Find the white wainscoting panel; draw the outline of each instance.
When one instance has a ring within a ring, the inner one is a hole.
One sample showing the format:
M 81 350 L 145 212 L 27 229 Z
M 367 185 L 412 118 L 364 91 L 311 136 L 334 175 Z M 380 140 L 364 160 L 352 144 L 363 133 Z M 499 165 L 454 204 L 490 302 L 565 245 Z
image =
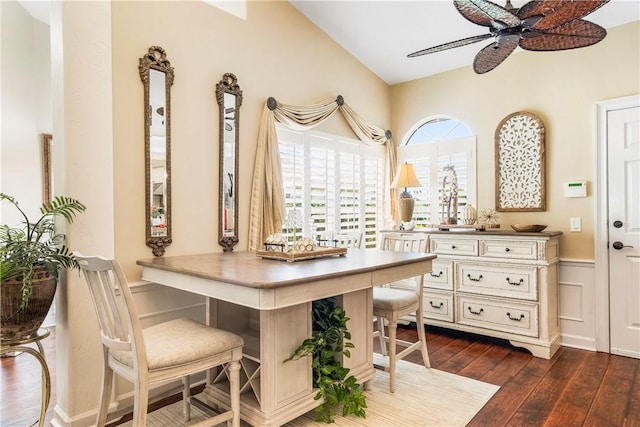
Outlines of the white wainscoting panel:
M 564 346 L 596 351 L 595 287 L 595 265 L 594 261 L 570 260 L 561 260 L 559 271 L 559 300 L 561 343 Z
M 203 323 L 205 322 L 206 299 L 202 296 L 187 292 L 177 290 L 151 282 L 141 281 L 130 283 L 130 285 L 138 313 L 143 328 L 162 322 L 182 317 L 187 317 Z

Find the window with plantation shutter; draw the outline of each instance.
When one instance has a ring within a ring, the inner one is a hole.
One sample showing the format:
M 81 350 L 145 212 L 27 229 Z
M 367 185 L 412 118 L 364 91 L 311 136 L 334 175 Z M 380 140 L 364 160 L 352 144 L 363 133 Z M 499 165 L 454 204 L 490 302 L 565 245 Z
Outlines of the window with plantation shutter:
M 461 208 L 468 203 L 476 205 L 476 144 L 475 137 L 463 123 L 455 119 L 447 117 L 425 119 L 417 124 L 404 142 L 398 149 L 398 158 L 400 163 L 412 163 L 422 187 L 409 189 L 416 201 L 413 217 L 416 227 L 427 227 L 433 224 L 439 224 L 443 213 L 443 181 L 447 176 L 447 183 L 450 184 L 450 174 L 443 169 L 451 164 L 456 172 L 458 188 L 458 217 Z M 447 192 L 451 186 L 447 185 Z
M 316 238 L 325 233 L 341 233 L 357 231 L 363 233 L 367 247 L 375 247 L 377 231 L 383 222 L 384 166 L 384 148 L 375 144 L 369 145 L 359 141 L 313 131 L 296 131 L 277 125 L 277 129 L 285 196 L 285 203 L 288 221 L 283 228 L 283 234 L 291 241 L 303 236 Z

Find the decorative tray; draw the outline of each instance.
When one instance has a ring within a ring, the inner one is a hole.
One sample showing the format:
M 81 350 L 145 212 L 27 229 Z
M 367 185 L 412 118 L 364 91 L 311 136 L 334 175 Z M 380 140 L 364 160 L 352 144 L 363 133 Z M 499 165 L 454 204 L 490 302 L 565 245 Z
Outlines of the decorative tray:
M 284 261 L 291 262 L 335 256 L 345 256 L 347 252 L 347 248 L 341 247 L 336 248 L 330 247 L 317 247 L 311 251 L 306 251 L 290 250 L 285 252 L 279 251 L 270 251 L 260 250 L 256 251 L 257 256 L 266 259 L 282 260 Z
M 517 232 L 540 232 L 547 228 L 547 225 L 535 224 L 514 224 L 510 227 Z

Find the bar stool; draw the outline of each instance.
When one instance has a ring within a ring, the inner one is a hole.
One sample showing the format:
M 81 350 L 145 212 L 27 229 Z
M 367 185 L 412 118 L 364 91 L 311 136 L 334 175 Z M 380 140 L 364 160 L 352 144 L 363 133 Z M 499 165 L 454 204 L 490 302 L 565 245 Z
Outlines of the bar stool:
M 133 425 L 142 427 L 146 423 L 149 387 L 153 384 L 175 379 L 182 379 L 185 422 L 190 419 L 191 397 L 189 375 L 205 371 L 214 367 L 223 366 L 229 381 L 230 404 L 228 410 L 208 419 L 206 425 L 216 425 L 229 420 L 234 427 L 240 427 L 239 409 L 240 405 L 239 374 L 244 342 L 242 338 L 232 333 L 207 326 L 189 319 L 183 318 L 160 323 L 144 329 L 140 325 L 133 297 L 121 266 L 117 261 L 98 257 L 85 257 L 75 253 L 88 285 L 98 320 L 103 348 L 103 385 L 96 426 L 101 427 L 106 423 L 114 372 L 134 384 Z
M 378 368 L 390 373 L 390 391 L 395 393 L 396 367 L 396 362 L 416 350 L 421 350 L 424 366 L 429 368 L 430 364 L 426 342 L 426 337 L 423 319 L 423 292 L 424 276 L 422 275 L 413 279 L 373 288 L 373 313 L 377 321 L 378 330 L 373 334 L 379 338 L 382 355 L 388 357 L 388 366 L 373 365 Z M 385 233 L 382 238 L 380 249 L 385 250 L 408 252 L 426 252 L 428 235 L 420 233 Z M 396 339 L 397 325 L 401 318 L 409 314 L 415 314 L 415 321 L 418 334 L 418 341 L 412 342 Z M 402 351 L 396 354 L 396 346 L 405 347 Z M 384 335 L 385 319 L 387 323 L 388 335 Z

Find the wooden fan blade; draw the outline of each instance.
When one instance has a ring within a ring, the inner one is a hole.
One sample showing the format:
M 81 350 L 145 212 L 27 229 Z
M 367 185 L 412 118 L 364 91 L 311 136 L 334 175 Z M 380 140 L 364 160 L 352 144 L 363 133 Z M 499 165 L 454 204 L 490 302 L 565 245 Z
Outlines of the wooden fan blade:
M 493 35 L 489 33 L 489 34 L 474 36 L 459 40 L 442 44 L 429 48 L 418 51 L 412 53 L 407 55 L 408 58 L 416 57 L 421 56 L 427 54 L 434 53 L 462 46 L 474 43 L 493 37 Z
M 564 50 L 589 46 L 599 42 L 605 37 L 607 33 L 605 29 L 598 25 L 589 21 L 578 19 L 553 29 L 539 32 L 539 35 L 535 35 L 531 37 L 526 37 L 520 40 L 520 47 L 526 50 L 535 51 L 549 51 Z
M 534 0 L 529 2 L 519 9 L 517 13 L 519 19 L 524 20 L 537 16 L 542 16 L 542 18 L 533 24 L 529 29 L 538 30 L 547 30 L 561 26 L 570 21 L 584 17 L 610 1 L 611 0 Z
M 473 66 L 474 71 L 478 74 L 483 74 L 492 70 L 505 60 L 518 46 L 519 36 L 515 35 L 512 35 L 507 37 L 499 38 L 496 42 L 489 45 L 484 48 L 478 53 L 474 59 Z
M 454 4 L 458 11 L 468 20 L 478 25 L 500 29 L 515 27 L 520 24 L 520 19 L 515 15 L 503 7 L 487 0 L 454 0 Z

